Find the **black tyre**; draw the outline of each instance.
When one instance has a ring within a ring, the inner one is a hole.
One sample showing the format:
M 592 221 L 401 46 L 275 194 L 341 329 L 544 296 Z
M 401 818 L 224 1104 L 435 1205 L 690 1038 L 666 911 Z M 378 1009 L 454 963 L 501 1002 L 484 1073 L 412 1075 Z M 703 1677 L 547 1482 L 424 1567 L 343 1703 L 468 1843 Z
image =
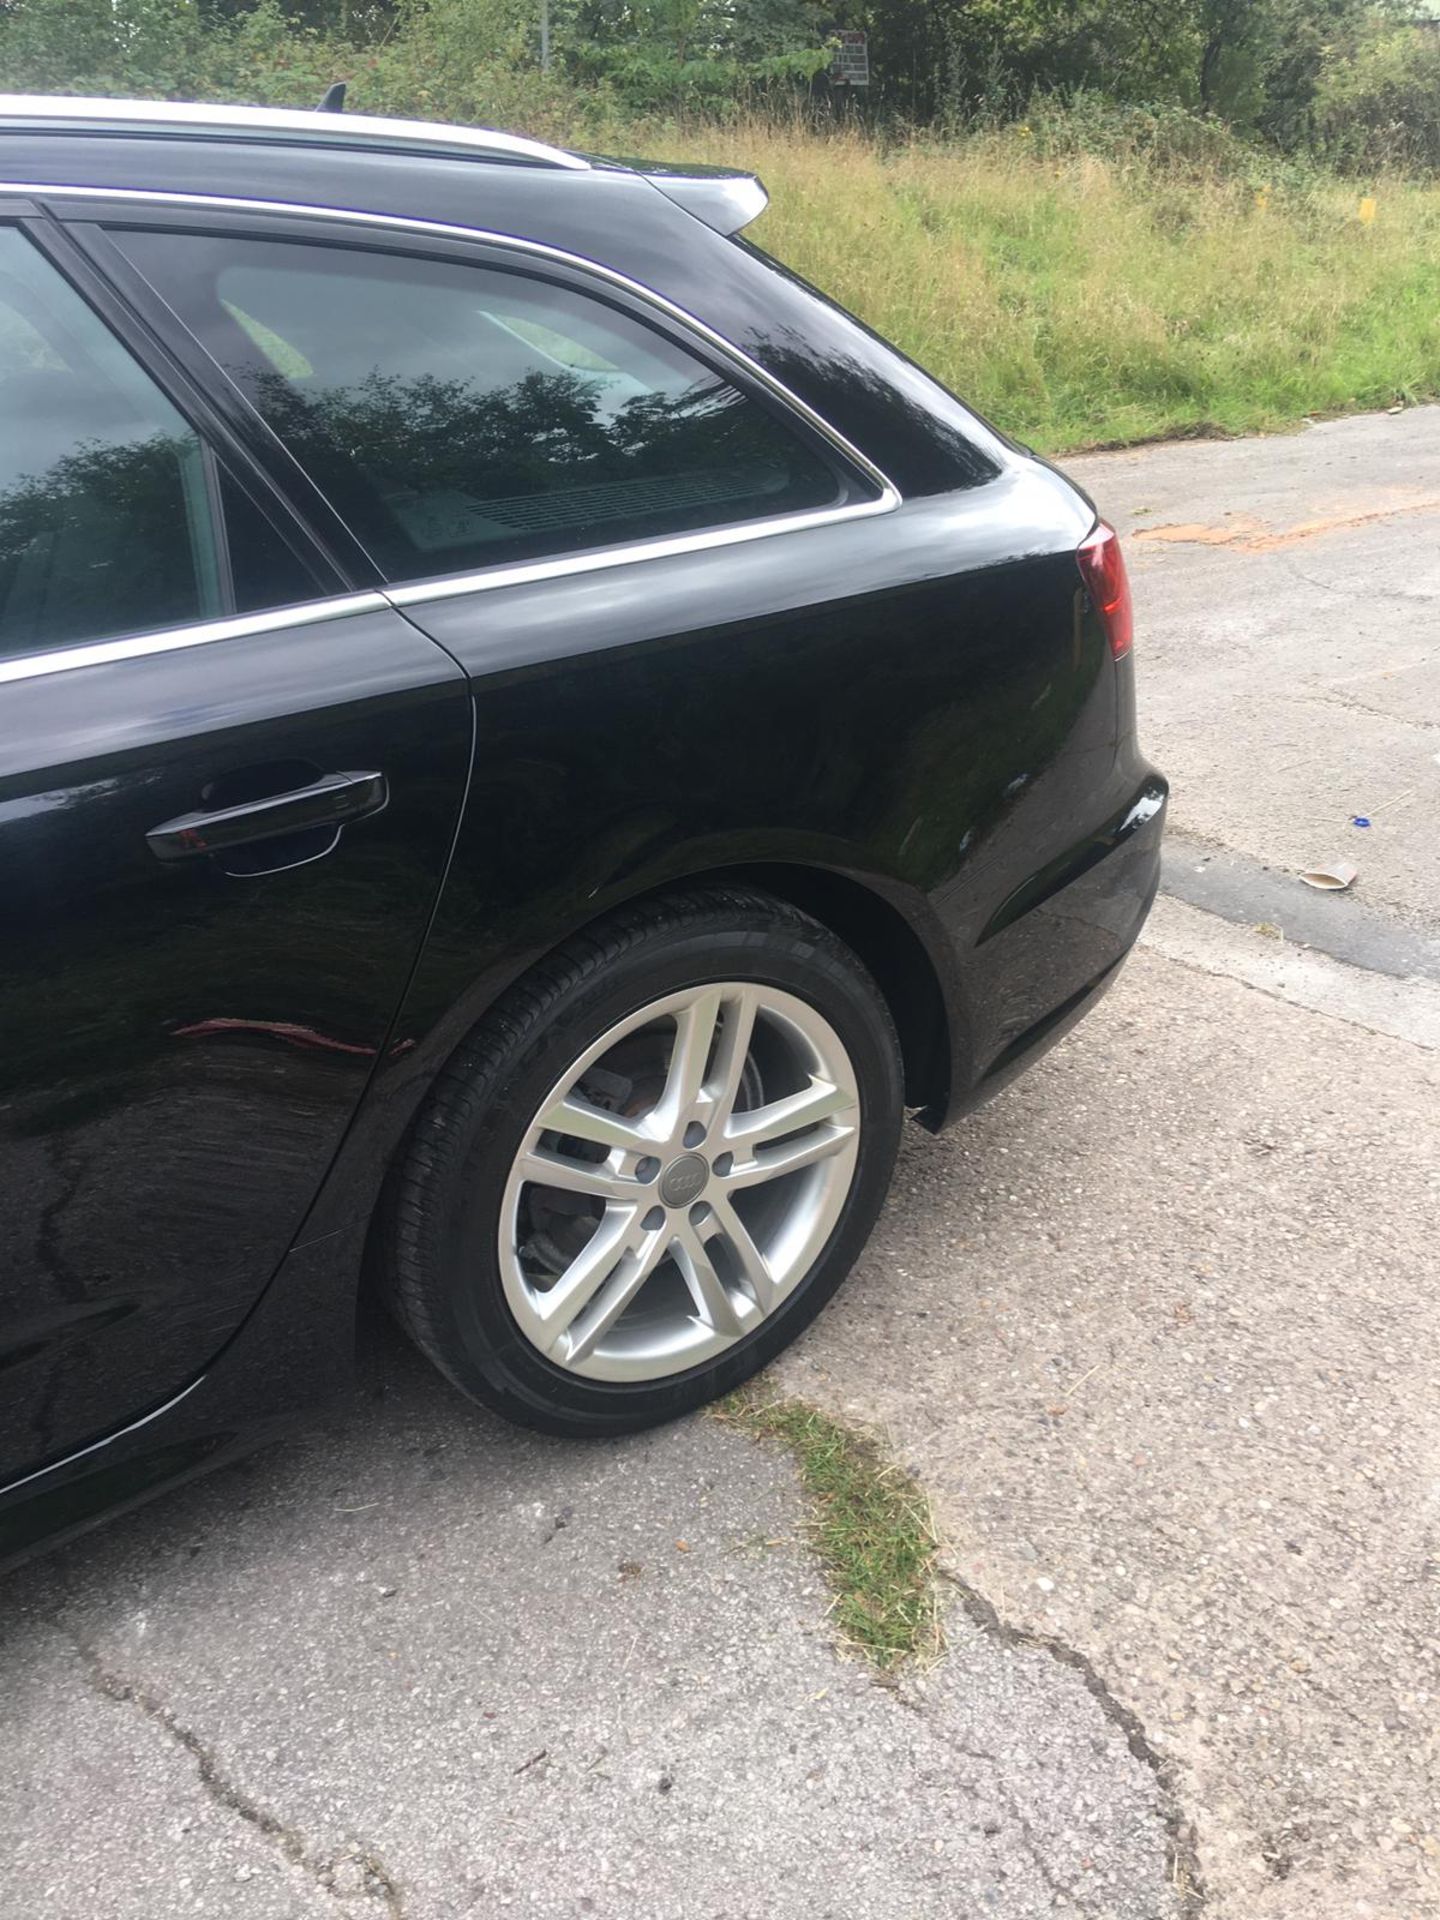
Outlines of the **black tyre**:
M 819 1312 L 862 1250 L 889 1185 L 902 1113 L 901 1069 L 894 1027 L 879 991 L 852 952 L 811 918 L 762 893 L 719 887 L 669 896 L 618 913 L 539 964 L 503 1000 L 441 1072 L 392 1184 L 383 1232 L 385 1285 L 393 1311 L 423 1351 L 466 1393 L 524 1424 L 565 1435 L 617 1433 L 671 1419 L 735 1387 L 775 1356 Z

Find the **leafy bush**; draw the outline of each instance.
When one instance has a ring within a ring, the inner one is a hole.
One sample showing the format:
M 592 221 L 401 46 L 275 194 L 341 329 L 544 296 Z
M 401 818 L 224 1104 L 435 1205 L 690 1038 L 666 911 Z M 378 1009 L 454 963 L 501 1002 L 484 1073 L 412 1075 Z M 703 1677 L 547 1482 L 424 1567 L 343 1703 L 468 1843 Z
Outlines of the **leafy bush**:
M 1440 28 L 1405 27 L 1372 33 L 1351 59 L 1334 62 L 1325 73 L 1314 108 L 1313 137 L 1316 148 L 1331 165 L 1349 172 L 1369 173 L 1394 170 L 1415 174 L 1440 173 Z
M 1091 90 L 1068 95 L 1038 95 L 1032 99 L 1019 125 L 1032 140 L 1037 154 L 1065 160 L 1089 154 L 1120 166 L 1139 166 L 1161 172 L 1217 178 L 1250 176 L 1257 163 L 1257 146 L 1217 118 L 1175 105 L 1120 105 Z

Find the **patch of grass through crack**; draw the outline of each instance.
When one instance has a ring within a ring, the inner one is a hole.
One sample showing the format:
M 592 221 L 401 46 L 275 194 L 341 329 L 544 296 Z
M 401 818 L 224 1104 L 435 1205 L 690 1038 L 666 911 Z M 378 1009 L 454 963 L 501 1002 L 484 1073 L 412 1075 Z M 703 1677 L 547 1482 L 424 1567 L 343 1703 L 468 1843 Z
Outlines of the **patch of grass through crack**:
M 885 1458 L 875 1441 L 799 1401 L 771 1398 L 751 1388 L 732 1395 L 715 1409 L 716 1418 L 753 1436 L 782 1443 L 795 1458 L 803 1488 L 814 1506 L 810 1537 L 832 1593 L 832 1616 L 841 1641 L 887 1673 L 912 1657 L 938 1654 L 942 1638 L 934 1566 L 938 1545 L 927 1500 L 916 1482 Z

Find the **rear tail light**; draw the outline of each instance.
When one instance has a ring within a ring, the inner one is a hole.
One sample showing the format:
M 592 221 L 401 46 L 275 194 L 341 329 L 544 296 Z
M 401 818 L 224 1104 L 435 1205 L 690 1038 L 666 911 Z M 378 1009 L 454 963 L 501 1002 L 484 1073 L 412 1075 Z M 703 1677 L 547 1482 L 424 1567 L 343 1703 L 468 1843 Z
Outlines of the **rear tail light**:
M 1077 557 L 1083 581 L 1106 632 L 1113 657 L 1118 660 L 1129 654 L 1133 643 L 1133 617 L 1131 593 L 1125 563 L 1118 536 L 1113 528 L 1102 521 L 1079 547 Z

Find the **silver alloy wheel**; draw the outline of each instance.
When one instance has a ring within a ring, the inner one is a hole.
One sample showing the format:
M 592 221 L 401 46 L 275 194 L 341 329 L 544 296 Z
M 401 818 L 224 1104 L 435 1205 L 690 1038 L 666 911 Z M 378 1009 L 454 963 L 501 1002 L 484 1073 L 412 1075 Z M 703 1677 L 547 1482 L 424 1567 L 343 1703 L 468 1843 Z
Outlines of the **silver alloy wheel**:
M 853 1182 L 862 1117 L 854 1070 L 838 1034 L 812 1006 L 779 988 L 753 983 L 711 983 L 658 999 L 605 1032 L 551 1090 L 527 1129 L 506 1185 L 500 1216 L 499 1255 L 506 1300 L 524 1336 L 553 1363 L 588 1378 L 621 1382 L 656 1380 L 710 1360 L 758 1327 L 799 1286 L 829 1239 Z

